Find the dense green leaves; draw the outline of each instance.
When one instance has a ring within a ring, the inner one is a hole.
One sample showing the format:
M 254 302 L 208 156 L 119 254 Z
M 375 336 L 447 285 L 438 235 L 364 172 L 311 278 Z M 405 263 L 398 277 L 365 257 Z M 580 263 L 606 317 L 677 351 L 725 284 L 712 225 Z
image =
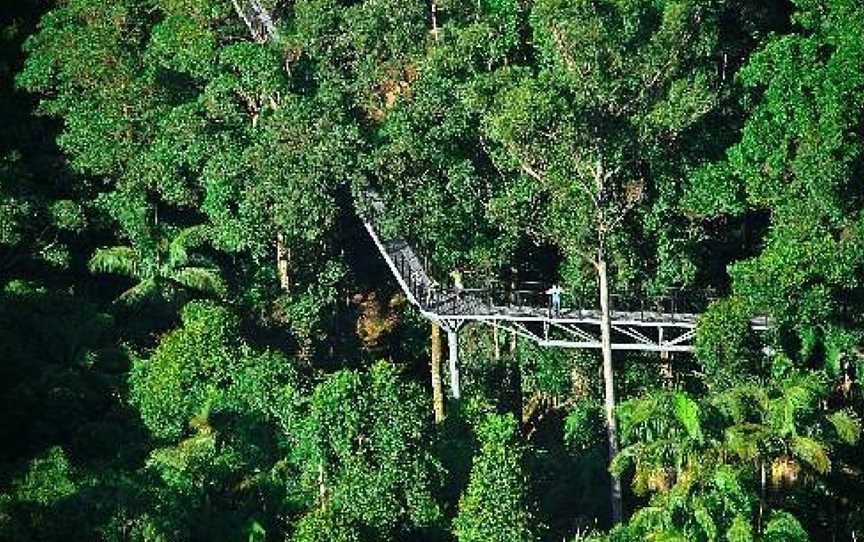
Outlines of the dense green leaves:
M 713 303 L 700 319 L 695 340 L 695 347 L 698 359 L 706 375 L 709 385 L 721 388 L 729 385 L 747 374 L 743 371 L 758 354 L 758 342 L 751 329 L 752 311 L 742 299 L 733 297 Z
M 460 542 L 499 541 L 511 540 L 518 541 L 535 540 L 531 508 L 524 488 L 523 451 L 517 439 L 517 428 L 515 419 L 511 416 L 490 415 L 478 429 L 479 450 L 472 467 L 469 484 L 459 504 L 459 513 L 454 521 L 454 532 Z
M 304 413 L 290 429 L 290 437 L 294 450 L 290 459 L 299 469 L 301 487 L 308 500 L 315 502 L 315 508 L 301 523 L 325 524 L 328 532 L 341 533 L 348 525 L 357 532 L 369 532 L 372 539 L 391 538 L 397 533 L 430 526 L 439 519 L 440 511 L 433 495 L 438 476 L 438 463 L 428 452 L 430 415 L 416 386 L 403 382 L 394 366 L 382 362 L 372 366 L 367 374 L 345 371 L 334 374 L 316 388 Z M 307 540 L 306 527 L 301 527 L 296 539 Z M 350 536 L 346 533 L 334 537 Z
M 854 0 L 796 0 L 763 4 L 736 0 L 355 0 L 260 0 L 276 22 L 278 38 L 255 42 L 232 0 L 22 0 L 0 13 L 0 466 L 0 540 L 23 540 L 575 540 L 739 542 L 841 539 L 861 532 L 862 315 L 864 126 L 864 8 Z M 460 266 L 470 286 L 537 280 L 566 286 L 565 304 L 593 305 L 600 260 L 607 264 L 614 309 L 629 294 L 653 294 L 677 286 L 712 287 L 721 297 L 699 318 L 694 355 L 619 354 L 614 360 L 622 450 L 611 469 L 625 481 L 625 522 L 609 526 L 600 379 L 593 354 L 537 347 L 476 325 L 460 333 L 465 401 L 447 404 L 447 420 L 434 425 L 427 391 L 426 328 L 394 291 L 355 213 L 355 199 L 370 187 L 381 193 L 391 213 L 386 224 L 428 251 L 439 282 Z M 364 345 L 363 300 L 389 299 L 386 336 Z M 771 329 L 754 334 L 750 323 L 759 316 Z
M 166 335 L 150 359 L 136 361 L 131 374 L 131 399 L 137 405 L 145 425 L 159 438 L 176 438 L 182 435 L 190 422 L 196 416 L 206 417 L 236 405 L 257 410 L 261 416 L 272 416 L 274 411 L 279 412 L 281 401 L 290 400 L 298 385 L 288 360 L 274 353 L 257 353 L 239 339 L 239 321 L 229 310 L 213 305 L 194 303 L 183 308 L 182 327 Z

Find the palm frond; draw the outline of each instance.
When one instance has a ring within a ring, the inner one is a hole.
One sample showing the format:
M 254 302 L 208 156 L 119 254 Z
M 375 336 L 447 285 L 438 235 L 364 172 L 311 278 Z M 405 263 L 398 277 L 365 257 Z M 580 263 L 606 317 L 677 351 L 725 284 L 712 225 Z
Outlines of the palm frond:
M 663 391 L 624 401 L 616 409 L 621 429 L 622 441 L 631 442 L 663 437 L 667 425 L 669 410 L 667 406 L 668 395 Z
M 126 246 L 114 246 L 116 247 L 100 248 L 95 251 L 88 264 L 90 271 L 96 273 L 109 273 L 123 275 L 133 278 L 140 278 L 141 266 L 140 258 L 136 251 L 130 247 Z
M 841 410 L 833 413 L 827 417 L 829 422 L 832 424 L 840 440 L 847 444 L 856 444 L 860 438 L 862 430 L 861 420 L 855 413 L 849 410 Z
M 732 522 L 732 523 L 726 534 L 726 539 L 730 542 L 753 542 L 753 530 L 749 520 L 742 515 L 736 515 Z
M 634 466 L 644 445 L 636 444 L 625 448 L 612 458 L 609 469 L 612 474 L 619 477 L 623 475 L 626 470 L 632 463 Z
M 698 404 L 685 393 L 674 393 L 673 400 L 675 418 L 685 429 L 690 438 L 696 440 L 701 441 L 703 437 L 700 418 L 700 408 Z
M 171 240 L 168 248 L 170 265 L 173 266 L 180 266 L 187 265 L 189 261 L 189 251 L 199 247 L 209 239 L 210 233 L 209 225 L 197 225 L 183 229 Z
M 665 506 L 650 505 L 641 508 L 634 513 L 630 520 L 630 524 L 638 531 L 650 533 L 653 532 L 665 532 L 673 528 L 674 522 L 671 509 Z
M 796 436 L 792 440 L 792 450 L 796 457 L 813 467 L 819 473 L 826 473 L 830 468 L 831 464 L 826 447 L 821 443 L 809 437 Z
M 747 382 L 735 386 L 715 395 L 710 402 L 722 413 L 732 419 L 734 423 L 739 424 L 743 423 L 748 419 L 748 415 L 752 414 L 754 409 L 765 412 L 770 402 L 768 390 L 754 382 Z
M 219 295 L 223 295 L 227 292 L 227 287 L 221 276 L 220 271 L 216 268 L 194 267 L 185 267 L 173 272 L 171 278 L 179 284 L 189 289 L 205 293 L 210 293 Z
M 760 424 L 746 423 L 729 426 L 725 431 L 725 439 L 727 448 L 741 459 L 746 461 L 758 457 L 761 445 L 770 437 L 770 432 L 767 427 Z
M 783 436 L 796 435 L 796 420 L 803 414 L 816 408 L 818 400 L 823 394 L 825 390 L 824 385 L 818 375 L 798 373 L 783 378 L 780 388 L 780 395 L 771 400 L 766 415 L 767 420 L 774 430 Z
M 140 282 L 120 295 L 114 302 L 127 305 L 134 305 L 146 299 L 157 299 L 159 292 L 157 281 L 153 277 Z
M 784 512 L 774 512 L 766 526 L 762 540 L 765 542 L 809 542 L 809 536 L 795 517 L 788 513 Z
M 742 484 L 741 476 L 735 469 L 728 465 L 721 465 L 712 472 L 712 484 L 717 493 L 716 494 L 721 497 L 725 508 L 730 512 L 737 515 L 749 515 L 751 503 L 749 492 Z
M 718 529 L 715 522 L 702 499 L 695 499 L 694 497 L 692 505 L 695 519 L 705 539 L 712 541 L 717 540 Z

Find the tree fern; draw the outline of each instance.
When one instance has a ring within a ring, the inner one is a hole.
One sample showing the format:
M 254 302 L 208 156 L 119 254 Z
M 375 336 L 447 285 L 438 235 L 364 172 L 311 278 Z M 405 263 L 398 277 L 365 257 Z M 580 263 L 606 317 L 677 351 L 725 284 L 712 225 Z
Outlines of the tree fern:
M 217 269 L 213 268 L 191 267 L 184 267 L 173 272 L 171 278 L 181 285 L 191 290 L 222 295 L 226 292 L 227 288 Z
M 141 260 L 139 255 L 133 248 L 125 246 L 116 246 L 114 247 L 97 249 L 91 258 L 88 265 L 91 272 L 98 273 L 109 273 L 123 275 L 132 278 L 141 279 Z
M 853 412 L 849 410 L 841 410 L 833 413 L 827 417 L 828 421 L 832 424 L 840 440 L 847 444 L 856 444 L 860 439 L 862 428 L 860 418 Z

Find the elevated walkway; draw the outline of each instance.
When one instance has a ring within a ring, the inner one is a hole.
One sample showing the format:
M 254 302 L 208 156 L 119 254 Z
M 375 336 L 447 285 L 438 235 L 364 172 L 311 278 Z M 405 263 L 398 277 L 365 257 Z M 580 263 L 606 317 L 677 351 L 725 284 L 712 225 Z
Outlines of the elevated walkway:
M 278 35 L 275 25 L 270 14 L 263 6 L 259 0 L 232 0 L 235 10 L 245 23 L 255 41 L 263 43 L 269 40 L 277 39 Z
M 446 280 L 436 281 L 429 271 L 429 262 L 406 240 L 397 234 L 387 234 L 386 211 L 383 201 L 374 191 L 367 190 L 358 197 L 358 212 L 367 230 L 407 299 L 428 319 L 438 322 L 448 332 L 451 384 L 454 397 L 460 397 L 458 365 L 458 329 L 467 322 L 482 322 L 533 341 L 542 346 L 567 348 L 600 349 L 600 312 L 596 307 L 564 302 L 559 310 L 553 311 L 543 288 L 528 289 L 517 287 L 490 286 L 455 290 Z M 611 321 L 613 350 L 668 352 L 690 352 L 699 315 L 711 300 L 710 293 L 683 296 L 679 294 L 656 298 L 612 299 Z M 260 0 L 231 0 L 255 41 L 264 42 L 278 39 L 278 32 L 270 14 L 262 5 Z M 752 319 L 752 329 L 765 330 L 770 324 L 768 317 Z
M 457 327 L 467 321 L 485 322 L 494 325 L 518 325 L 514 331 L 544 345 L 578 348 L 600 348 L 600 340 L 580 327 L 600 326 L 601 315 L 599 309 L 565 300 L 559 311 L 553 311 L 544 289 L 504 288 L 499 285 L 480 288 L 467 288 L 458 292 L 450 285 L 443 286 L 429 275 L 427 260 L 405 240 L 397 235 L 387 235 L 386 211 L 380 197 L 373 192 L 366 192 L 360 212 L 364 225 L 408 300 L 426 317 L 439 322 L 446 327 Z M 615 350 L 692 351 L 691 339 L 700 313 L 714 297 L 708 292 L 691 292 L 659 297 L 637 299 L 612 298 L 622 303 L 617 310 L 613 307 L 611 318 L 613 328 L 624 340 L 612 343 Z M 652 341 L 637 328 L 656 330 L 671 328 L 683 331 Z M 553 328 L 576 335 L 575 339 L 554 339 Z M 752 320 L 753 329 L 766 329 L 769 323 L 765 317 Z M 524 328 L 530 324 L 543 324 L 542 334 Z
M 438 322 L 448 333 L 448 339 L 453 396 L 459 398 L 457 333 L 461 326 L 470 321 L 485 323 L 548 347 L 601 349 L 600 333 L 601 315 L 598 308 L 563 303 L 559 311 L 553 311 L 544 289 L 538 288 L 532 290 L 495 287 L 457 289 L 442 285 L 430 275 L 428 261 L 406 239 L 389 232 L 383 201 L 374 191 L 367 191 L 362 194 L 357 209 L 365 227 L 407 299 L 428 319 Z M 702 292 L 687 296 L 679 294 L 655 298 L 630 299 L 620 304 L 621 309 L 611 311 L 612 349 L 622 351 L 691 352 L 699 314 L 713 298 L 709 293 Z M 765 330 L 770 324 L 768 318 L 756 318 L 750 323 L 754 330 Z

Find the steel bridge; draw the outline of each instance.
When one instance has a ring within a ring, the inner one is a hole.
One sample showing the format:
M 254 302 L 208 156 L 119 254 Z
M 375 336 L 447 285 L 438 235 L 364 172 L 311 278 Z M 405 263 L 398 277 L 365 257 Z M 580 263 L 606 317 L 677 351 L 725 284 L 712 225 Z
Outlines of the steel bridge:
M 374 191 L 366 190 L 359 195 L 357 203 L 358 215 L 408 301 L 425 317 L 440 324 L 447 333 L 452 394 L 457 400 L 460 396 L 458 353 L 458 331 L 468 322 L 481 322 L 532 341 L 541 346 L 584 349 L 600 349 L 601 313 L 594 307 L 564 301 L 559 310 L 554 310 L 543 288 L 512 285 L 504 287 L 489 284 L 479 288 L 455 288 L 441 285 L 430 272 L 430 261 L 398 234 L 387 234 L 386 209 L 381 199 Z M 613 350 L 661 352 L 692 352 L 697 319 L 714 296 L 706 292 L 677 292 L 663 297 L 612 298 L 611 325 Z M 259 42 L 278 40 L 278 32 L 271 16 L 258 0 L 232 0 L 236 10 L 247 26 L 253 38 Z M 752 329 L 766 330 L 770 323 L 766 316 L 751 320 Z
M 509 288 L 491 284 L 486 287 L 457 289 L 451 286 L 442 286 L 429 272 L 429 260 L 398 234 L 387 234 L 386 209 L 380 197 L 371 190 L 361 194 L 358 211 L 364 225 L 405 296 L 426 318 L 439 323 L 448 334 L 449 364 L 453 396 L 458 398 L 460 394 L 458 366 L 458 331 L 468 322 L 481 322 L 532 341 L 541 346 L 586 349 L 601 349 L 600 337 L 601 314 L 598 309 L 565 300 L 558 311 L 552 307 L 550 296 L 535 283 L 527 287 L 515 285 Z M 613 350 L 667 352 L 691 352 L 699 313 L 715 298 L 710 292 L 674 292 L 669 295 L 649 298 L 613 297 L 613 309 L 610 314 Z M 766 330 L 770 323 L 767 317 L 752 319 L 751 326 L 756 330 Z
M 235 10 L 246 25 L 255 41 L 261 43 L 271 40 L 275 40 L 278 36 L 277 30 L 270 14 L 262 5 L 260 0 L 232 0 Z

